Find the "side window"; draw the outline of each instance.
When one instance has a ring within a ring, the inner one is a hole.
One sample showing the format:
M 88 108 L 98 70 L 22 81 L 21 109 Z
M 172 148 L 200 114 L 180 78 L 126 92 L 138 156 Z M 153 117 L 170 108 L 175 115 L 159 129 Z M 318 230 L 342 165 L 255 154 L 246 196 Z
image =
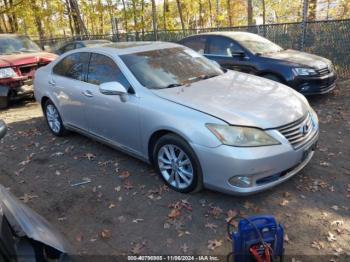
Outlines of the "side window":
M 192 37 L 188 39 L 186 39 L 181 43 L 184 45 L 196 51 L 201 54 L 204 54 L 205 47 L 206 41 L 206 37 L 198 36 L 200 37 Z
M 240 51 L 242 51 L 242 49 L 230 39 L 223 37 L 212 37 L 209 42 L 208 50 L 208 54 L 216 55 L 231 56 L 233 52 Z
M 63 53 L 70 51 L 75 49 L 75 44 L 69 44 L 65 46 L 62 51 L 63 51 Z
M 75 47 L 76 49 L 81 48 L 85 47 L 84 46 L 83 44 L 79 43 L 77 43 Z
M 88 74 L 88 78 L 87 82 L 93 84 L 98 85 L 103 83 L 116 81 L 121 83 L 128 91 L 131 86 L 128 81 L 114 61 L 110 58 L 104 55 L 93 53 L 90 60 Z
M 84 81 L 84 72 L 88 63 L 89 59 L 89 53 L 83 52 L 81 53 L 76 53 L 69 55 L 61 60 L 61 61 L 57 63 L 53 69 L 54 74 L 70 78 L 77 80 Z

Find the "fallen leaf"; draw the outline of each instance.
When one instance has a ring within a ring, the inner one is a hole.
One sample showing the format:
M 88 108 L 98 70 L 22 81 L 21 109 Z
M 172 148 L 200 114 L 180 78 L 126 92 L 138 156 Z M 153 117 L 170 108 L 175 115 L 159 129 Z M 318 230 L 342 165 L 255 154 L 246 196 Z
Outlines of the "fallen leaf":
M 23 201 L 25 203 L 27 203 L 34 198 L 38 198 L 39 197 L 35 195 L 25 194 L 21 197 L 18 198 Z
M 214 250 L 219 247 L 222 246 L 222 240 L 208 240 L 208 249 L 213 250 Z
M 168 215 L 169 218 L 174 219 L 175 219 L 181 215 L 181 214 L 180 210 L 179 210 L 175 208 L 173 209 L 172 209 Z
M 280 206 L 287 206 L 289 204 L 289 200 L 285 199 L 284 199 L 280 202 Z
M 116 205 L 112 203 L 111 203 L 108 208 L 111 209 L 115 207 L 116 207 Z
M 87 153 L 82 156 L 85 158 L 86 158 L 91 161 L 95 159 L 96 157 L 97 156 L 92 153 Z
M 130 175 L 131 174 L 127 171 L 125 171 L 121 172 L 121 174 L 117 177 L 123 178 L 121 179 L 125 179 L 129 177 Z
M 340 210 L 338 209 L 340 208 L 336 205 L 333 205 L 331 208 L 336 211 Z
M 336 241 L 336 238 L 334 234 L 330 232 L 328 232 L 327 239 L 330 243 L 331 242 Z
M 344 221 L 342 220 L 336 220 L 334 221 L 331 222 L 332 227 L 333 225 L 337 226 L 341 226 L 344 225 Z
M 207 228 L 211 229 L 215 232 L 216 232 L 216 228 L 219 227 L 215 224 L 211 223 L 208 223 L 204 226 Z
M 83 235 L 77 235 L 75 238 L 75 239 L 77 242 L 81 242 L 83 239 Z
M 144 220 L 145 219 L 138 218 L 136 219 L 135 219 L 131 222 L 136 223 L 143 222 Z
M 103 229 L 100 233 L 101 238 L 104 239 L 110 239 L 112 235 L 111 231 L 107 229 Z
M 238 215 L 238 212 L 235 210 L 229 210 L 227 213 L 226 223 L 227 222 L 229 222 L 230 221 Z

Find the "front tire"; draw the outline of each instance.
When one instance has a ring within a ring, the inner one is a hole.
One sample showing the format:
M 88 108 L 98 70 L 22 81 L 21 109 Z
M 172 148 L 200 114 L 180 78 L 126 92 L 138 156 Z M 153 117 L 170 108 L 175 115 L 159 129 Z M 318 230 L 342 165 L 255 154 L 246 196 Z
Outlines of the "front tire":
M 47 100 L 44 106 L 44 110 L 47 123 L 50 130 L 54 135 L 59 137 L 63 136 L 67 134 L 67 131 L 64 126 L 60 115 L 57 108 L 56 107 L 51 100 Z
M 160 138 L 155 145 L 153 155 L 153 162 L 158 172 L 166 184 L 175 191 L 183 193 L 187 193 L 200 191 L 202 187 L 202 173 L 199 161 L 193 150 L 187 142 L 178 136 L 172 134 L 168 134 Z

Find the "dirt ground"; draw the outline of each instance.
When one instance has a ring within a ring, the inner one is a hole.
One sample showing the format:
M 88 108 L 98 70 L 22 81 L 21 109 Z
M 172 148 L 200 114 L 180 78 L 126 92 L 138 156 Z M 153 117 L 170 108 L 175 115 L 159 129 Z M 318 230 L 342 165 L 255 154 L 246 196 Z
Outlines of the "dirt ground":
M 38 104 L 31 102 L 18 104 L 7 110 L 0 112 L 0 119 L 5 120 L 9 127 L 8 135 L 0 142 L 0 183 L 10 188 L 12 192 L 64 233 L 79 254 L 94 255 L 140 254 L 165 255 L 207 254 L 226 255 L 231 251 L 231 242 L 227 239 L 226 228 L 226 221 L 228 217 L 268 214 L 274 215 L 285 228 L 285 248 L 289 261 L 296 257 L 300 261 L 318 261 L 322 260 L 349 261 L 343 256 L 350 255 L 350 81 L 338 83 L 338 88 L 331 94 L 309 98 L 311 104 L 319 115 L 321 133 L 317 152 L 307 167 L 292 179 L 273 189 L 259 194 L 247 197 L 236 197 L 206 190 L 196 194 L 184 195 L 167 189 L 151 167 L 129 156 L 77 134 L 71 134 L 64 138 L 56 138 L 49 132 Z M 89 179 L 90 183 L 79 186 L 71 185 Z

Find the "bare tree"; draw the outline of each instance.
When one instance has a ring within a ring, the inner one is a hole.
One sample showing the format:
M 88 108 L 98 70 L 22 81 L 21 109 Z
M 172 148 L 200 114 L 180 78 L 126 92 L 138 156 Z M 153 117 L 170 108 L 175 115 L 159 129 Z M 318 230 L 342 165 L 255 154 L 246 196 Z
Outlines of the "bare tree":
M 73 24 L 74 22 L 75 32 L 77 34 L 83 34 L 87 35 L 88 33 L 86 28 L 81 17 L 79 6 L 77 0 L 69 0 L 70 7 L 72 16 Z
M 153 26 L 154 40 L 157 40 L 157 13 L 155 0 L 153 0 L 151 1 L 152 5 L 152 22 Z
M 128 24 L 126 5 L 125 0 L 122 0 L 123 7 L 124 23 L 124 29 L 127 33 L 128 31 Z
M 211 0 L 208 0 L 209 10 L 210 25 L 211 29 L 213 26 L 213 20 L 212 11 L 212 7 Z
M 181 23 L 182 30 L 185 35 L 185 27 L 183 18 L 182 7 L 180 0 L 176 0 L 178 9 L 178 11 Z
M 44 42 L 45 34 L 41 18 L 40 19 L 39 12 L 40 10 L 38 6 L 37 5 L 36 0 L 30 0 L 29 5 L 30 3 L 30 7 L 34 14 L 34 21 L 39 35 L 40 45 L 43 49 L 44 45 Z
M 252 0 L 247 0 L 247 12 L 248 22 L 248 26 L 254 25 L 253 24 L 253 9 Z
M 227 13 L 229 20 L 229 26 L 231 27 L 233 26 L 232 19 L 232 13 L 231 0 L 227 0 Z
M 262 0 L 262 4 L 263 14 L 263 25 L 267 24 L 266 23 L 266 5 L 265 0 Z

